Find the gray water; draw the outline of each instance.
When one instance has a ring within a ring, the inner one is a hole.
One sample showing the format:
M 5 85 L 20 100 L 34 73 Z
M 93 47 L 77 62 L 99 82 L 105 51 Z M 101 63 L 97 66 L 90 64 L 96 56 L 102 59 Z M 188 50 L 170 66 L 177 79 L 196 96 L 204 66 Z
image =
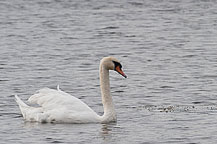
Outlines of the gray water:
M 90 143 L 94 144 L 103 143 L 114 144 L 118 143 L 169 144 L 207 144 L 216 143 L 217 139 L 217 18 L 217 2 L 209 0 L 188 0 L 184 1 L 176 0 L 165 1 L 159 0 L 149 0 L 121 1 L 111 0 L 106 2 L 94 0 L 0 0 L 0 7 L 0 126 L 0 143 Z M 105 56 L 114 56 L 121 60 L 124 72 L 129 76 L 125 79 L 111 71 L 111 89 L 118 117 L 117 123 L 107 124 L 51 124 L 25 123 L 14 100 L 14 94 L 19 95 L 23 101 L 43 87 L 55 88 L 59 84 L 61 89 L 79 98 L 100 114 L 103 114 L 99 85 L 98 65 L 100 60 Z

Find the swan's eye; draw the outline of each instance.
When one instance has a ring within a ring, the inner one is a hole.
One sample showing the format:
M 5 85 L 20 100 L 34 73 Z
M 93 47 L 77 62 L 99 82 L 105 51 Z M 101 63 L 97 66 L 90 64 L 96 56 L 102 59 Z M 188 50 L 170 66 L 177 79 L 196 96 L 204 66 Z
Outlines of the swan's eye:
M 113 61 L 114 65 L 115 65 L 114 69 L 115 71 L 118 66 L 121 70 L 122 66 L 119 62 Z
M 121 68 L 122 68 L 122 66 L 119 62 L 113 61 L 114 65 L 115 65 L 114 70 L 116 71 L 124 77 L 127 78 L 127 77 L 124 73 Z

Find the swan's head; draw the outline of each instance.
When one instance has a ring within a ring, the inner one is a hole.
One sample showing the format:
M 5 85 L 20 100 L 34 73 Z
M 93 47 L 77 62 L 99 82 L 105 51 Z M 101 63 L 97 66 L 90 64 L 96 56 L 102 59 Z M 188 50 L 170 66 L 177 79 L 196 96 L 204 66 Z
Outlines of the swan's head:
M 127 77 L 122 70 L 122 66 L 120 62 L 120 61 L 113 57 L 105 57 L 101 60 L 100 64 L 101 62 L 101 65 L 105 66 L 106 69 L 111 70 L 112 70 L 116 71 L 124 77 L 127 78 Z

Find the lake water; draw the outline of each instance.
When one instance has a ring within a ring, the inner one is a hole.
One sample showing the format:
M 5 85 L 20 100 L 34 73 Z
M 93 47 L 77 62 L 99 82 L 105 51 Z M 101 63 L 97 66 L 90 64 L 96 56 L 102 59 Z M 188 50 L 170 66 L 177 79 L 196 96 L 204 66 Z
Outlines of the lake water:
M 147 1 L 138 0 L 132 1 L 123 0 L 119 1 L 111 0 L 106 2 L 96 0 L 0 0 L 0 126 L 0 143 L 68 143 L 115 144 L 119 143 L 162 144 L 211 144 L 216 143 L 217 137 L 217 26 L 217 2 L 210 0 L 188 0 L 184 1 L 176 0 L 163 1 L 159 0 Z M 123 69 L 129 78 L 125 79 L 111 71 L 111 89 L 118 117 L 117 123 L 107 124 L 52 124 L 26 123 L 21 116 L 19 109 L 14 100 L 15 93 L 25 100 L 36 91 L 44 87 L 55 88 L 59 84 L 61 89 L 81 99 L 85 102 L 99 114 L 103 113 L 100 94 L 98 69 L 100 59 L 105 56 L 114 56 L 122 61 Z

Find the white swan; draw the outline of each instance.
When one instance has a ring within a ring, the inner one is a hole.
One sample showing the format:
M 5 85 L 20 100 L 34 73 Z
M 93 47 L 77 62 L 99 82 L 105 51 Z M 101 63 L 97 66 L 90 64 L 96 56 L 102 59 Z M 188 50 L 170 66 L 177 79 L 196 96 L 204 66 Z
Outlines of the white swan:
M 104 113 L 103 116 L 100 116 L 95 112 L 87 105 L 79 99 L 69 94 L 62 91 L 57 86 L 57 90 L 46 88 L 41 89 L 35 94 L 31 96 L 28 100 L 31 103 L 40 105 L 36 107 L 29 106 L 22 101 L 18 96 L 15 96 L 15 99 L 18 104 L 20 109 L 23 116 L 26 121 L 46 123 L 46 122 L 55 123 L 101 123 L 116 122 L 116 114 L 113 103 L 112 98 L 110 94 L 109 70 L 114 70 L 126 78 L 126 76 L 121 69 L 121 64 L 116 58 L 112 57 L 106 57 L 101 60 L 100 65 L 100 85 L 101 89 L 102 101 L 104 109 Z

